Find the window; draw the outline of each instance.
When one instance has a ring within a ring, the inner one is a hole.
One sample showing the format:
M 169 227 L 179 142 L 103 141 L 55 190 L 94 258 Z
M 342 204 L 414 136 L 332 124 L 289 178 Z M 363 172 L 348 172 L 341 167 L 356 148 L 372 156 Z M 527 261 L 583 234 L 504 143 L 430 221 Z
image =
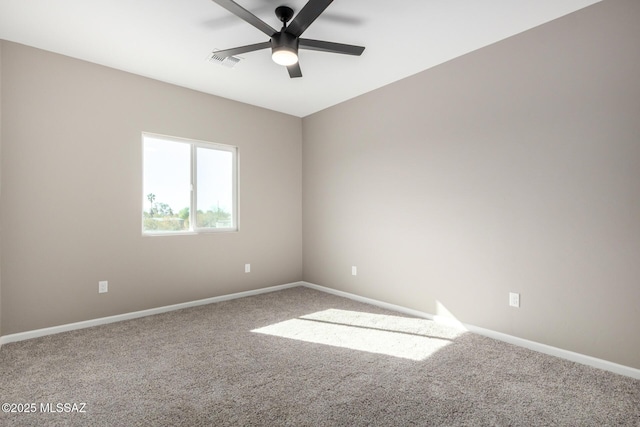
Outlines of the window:
M 170 234 L 237 230 L 237 147 L 150 134 L 143 134 L 143 199 L 142 226 L 143 234 Z

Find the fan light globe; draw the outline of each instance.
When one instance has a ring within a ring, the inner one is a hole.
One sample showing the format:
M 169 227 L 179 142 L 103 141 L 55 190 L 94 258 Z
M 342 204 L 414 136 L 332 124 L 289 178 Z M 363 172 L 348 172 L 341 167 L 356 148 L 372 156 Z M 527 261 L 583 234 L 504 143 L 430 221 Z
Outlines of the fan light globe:
M 284 66 L 288 66 L 296 64 L 298 62 L 298 58 L 297 54 L 293 51 L 285 48 L 278 49 L 274 49 L 272 54 L 272 58 L 274 62 L 280 65 Z

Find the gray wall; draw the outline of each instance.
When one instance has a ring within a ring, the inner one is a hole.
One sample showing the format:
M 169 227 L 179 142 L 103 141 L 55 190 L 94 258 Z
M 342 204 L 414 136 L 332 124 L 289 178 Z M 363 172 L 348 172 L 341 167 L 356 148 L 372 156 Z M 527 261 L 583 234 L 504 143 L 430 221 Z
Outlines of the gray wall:
M 640 48 L 640 1 L 618 0 L 603 2 L 383 88 L 303 119 L 303 276 L 306 281 L 435 314 L 452 316 L 463 322 L 634 367 L 640 369 L 640 309 Z M 508 307 L 508 291 L 521 292 L 521 309 Z M 358 266 L 358 276 L 351 276 L 351 265 Z
M 0 41 L 0 205 L 2 200 L 2 134 L 3 136 L 2 129 L 2 69 L 2 44 Z M 0 336 L 2 336 L 2 269 L 2 226 L 1 215 L 0 217 Z
M 2 42 L 2 200 L 1 207 L 2 335 L 297 281 L 302 278 L 301 244 L 301 119 L 227 100 L 9 42 Z M 240 232 L 233 233 L 164 237 L 141 237 L 142 182 L 141 131 L 238 145 L 240 162 Z M 97 294 L 98 280 L 109 280 L 109 293 Z M 244 274 L 244 263 L 252 264 L 252 273 Z

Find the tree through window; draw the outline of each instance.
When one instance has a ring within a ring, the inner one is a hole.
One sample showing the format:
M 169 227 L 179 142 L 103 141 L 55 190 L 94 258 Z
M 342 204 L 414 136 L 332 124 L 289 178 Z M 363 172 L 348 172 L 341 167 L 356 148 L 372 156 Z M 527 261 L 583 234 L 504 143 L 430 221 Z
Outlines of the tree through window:
M 206 231 L 224 231 L 237 230 L 237 147 L 150 134 L 143 134 L 143 194 L 142 229 L 144 234 L 157 234 L 188 233 Z

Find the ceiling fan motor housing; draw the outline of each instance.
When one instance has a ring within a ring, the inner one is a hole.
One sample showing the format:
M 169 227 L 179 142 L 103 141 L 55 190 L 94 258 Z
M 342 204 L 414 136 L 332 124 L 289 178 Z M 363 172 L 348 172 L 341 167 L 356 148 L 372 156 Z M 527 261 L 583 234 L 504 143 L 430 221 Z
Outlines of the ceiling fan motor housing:
M 278 52 L 287 51 L 293 53 L 297 58 L 299 43 L 299 39 L 296 37 L 286 32 L 282 31 L 273 35 L 271 39 L 272 51 L 272 55 Z

